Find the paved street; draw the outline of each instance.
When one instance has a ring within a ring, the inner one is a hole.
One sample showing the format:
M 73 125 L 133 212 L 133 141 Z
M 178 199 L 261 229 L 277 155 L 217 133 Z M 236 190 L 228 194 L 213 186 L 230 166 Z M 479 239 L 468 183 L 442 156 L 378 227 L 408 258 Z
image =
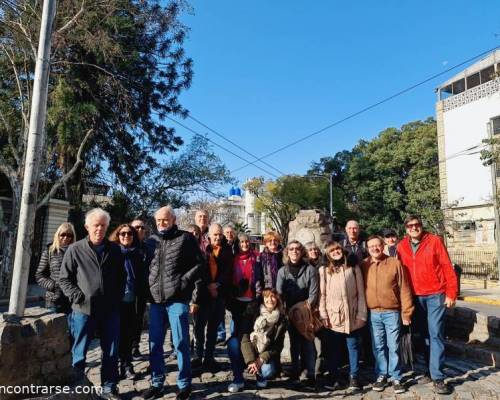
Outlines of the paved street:
M 405 373 L 405 379 L 409 388 L 407 394 L 395 395 L 391 387 L 380 393 L 373 392 L 368 384 L 374 380 L 373 374 L 369 368 L 362 368 L 361 382 L 365 384 L 363 393 L 352 395 L 344 389 L 333 392 L 325 391 L 321 389 L 315 393 L 298 391 L 288 384 L 285 378 L 270 382 L 270 387 L 264 390 L 257 390 L 252 377 L 248 377 L 248 382 L 246 390 L 240 393 L 231 395 L 225 390 L 231 379 L 230 367 L 224 348 L 218 347 L 216 356 L 218 361 L 222 364 L 224 371 L 214 374 L 209 373 L 195 374 L 193 381 L 193 399 L 214 399 L 229 396 L 236 399 L 284 399 L 297 400 L 306 398 L 315 399 L 321 398 L 370 399 L 420 400 L 443 399 L 485 400 L 500 399 L 500 370 L 462 359 L 449 358 L 446 363 L 447 382 L 454 387 L 454 393 L 447 396 L 438 396 L 434 394 L 431 384 L 421 385 L 415 383 L 422 373 L 422 366 L 417 364 L 415 373 Z M 134 381 L 126 380 L 121 382 L 119 386 L 120 393 L 123 399 L 128 400 L 140 399 L 140 393 L 149 387 L 148 359 L 147 355 L 147 333 L 143 333 L 141 345 L 141 351 L 144 355 L 141 360 L 134 362 L 135 369 L 139 377 Z M 89 370 L 87 375 L 95 385 L 99 385 L 99 368 L 100 352 L 95 341 L 88 357 Z M 175 397 L 175 378 L 177 373 L 175 360 L 169 360 L 168 365 L 169 373 L 167 379 L 169 388 L 163 399 L 171 399 Z M 166 344 L 165 349 L 166 357 L 170 352 L 170 345 Z

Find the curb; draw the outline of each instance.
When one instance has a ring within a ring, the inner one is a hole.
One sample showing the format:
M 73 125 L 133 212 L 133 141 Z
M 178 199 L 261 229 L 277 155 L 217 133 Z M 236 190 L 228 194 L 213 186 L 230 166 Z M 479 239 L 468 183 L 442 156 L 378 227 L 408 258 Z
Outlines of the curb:
M 468 296 L 459 296 L 458 299 L 467 302 L 474 303 L 478 303 L 492 305 L 496 305 L 500 306 L 500 299 L 489 299 L 480 297 Z

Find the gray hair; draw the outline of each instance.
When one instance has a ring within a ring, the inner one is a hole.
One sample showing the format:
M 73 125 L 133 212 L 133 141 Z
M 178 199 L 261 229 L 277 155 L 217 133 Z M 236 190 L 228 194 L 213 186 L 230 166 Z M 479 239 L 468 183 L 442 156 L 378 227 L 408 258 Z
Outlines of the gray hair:
M 165 211 L 169 214 L 174 218 L 176 218 L 176 217 L 175 213 L 173 209 L 170 205 L 167 205 L 160 208 L 155 212 L 154 216 L 156 219 L 157 214 L 161 211 Z
M 106 220 L 106 225 L 109 226 L 111 218 L 109 213 L 101 208 L 94 208 L 87 212 L 85 216 L 85 225 L 90 225 L 90 221 L 94 219 L 95 218 L 105 218 Z
M 313 248 L 315 248 L 319 250 L 321 250 L 317 244 L 314 241 L 310 241 L 308 242 L 304 245 L 307 251 L 308 251 Z
M 244 239 L 246 239 L 246 240 L 250 241 L 250 238 L 248 234 L 244 233 L 240 233 L 239 235 L 238 233 L 238 240 L 241 241 Z
M 213 233 L 213 230 L 217 228 L 221 230 L 222 232 L 222 226 L 218 223 L 212 223 L 209 227 L 209 235 L 212 231 Z
M 357 226 L 359 229 L 359 223 L 355 220 L 351 220 L 347 221 L 346 225 L 346 229 L 349 224 L 353 224 Z

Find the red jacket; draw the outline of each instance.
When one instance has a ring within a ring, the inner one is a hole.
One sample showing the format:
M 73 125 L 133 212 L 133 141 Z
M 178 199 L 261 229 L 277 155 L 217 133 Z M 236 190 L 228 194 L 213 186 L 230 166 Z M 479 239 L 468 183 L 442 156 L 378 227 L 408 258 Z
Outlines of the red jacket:
M 407 236 L 398 244 L 397 249 L 398 256 L 402 263 L 408 270 L 413 291 L 417 295 L 429 295 L 443 293 L 448 297 L 455 300 L 457 296 L 457 278 L 445 246 L 440 237 L 425 231 L 415 254 L 412 249 L 409 236 Z

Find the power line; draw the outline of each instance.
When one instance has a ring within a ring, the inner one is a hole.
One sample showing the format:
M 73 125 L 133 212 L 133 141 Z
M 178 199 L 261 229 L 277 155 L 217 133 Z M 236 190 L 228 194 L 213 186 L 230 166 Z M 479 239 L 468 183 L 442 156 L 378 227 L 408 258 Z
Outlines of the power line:
M 256 161 L 261 161 L 286 149 L 304 141 L 325 131 L 346 121 L 354 118 L 385 103 L 410 91 L 432 80 L 468 63 L 493 51 L 500 48 L 500 46 L 495 46 L 495 47 L 483 52 L 453 66 L 439 73 L 433 75 L 419 82 L 393 94 L 377 102 L 351 114 L 323 128 L 313 132 L 273 151 L 257 159 Z M 246 167 L 251 164 L 248 163 L 230 172 L 234 173 Z
M 197 136 L 200 136 L 204 138 L 216 146 L 249 164 L 246 165 L 253 165 L 258 168 L 265 173 L 275 178 L 279 177 L 275 174 L 266 170 L 258 165 L 255 164 L 255 162 L 250 161 L 243 157 L 235 153 L 205 136 L 197 132 L 191 128 L 185 125 L 173 118 L 169 116 L 165 117 L 169 119 L 185 129 L 191 132 Z
M 259 160 L 258 156 L 257 156 L 253 154 L 236 143 L 208 126 L 194 117 L 190 115 L 188 115 L 188 119 L 189 118 L 210 131 L 223 139 L 239 149 L 249 155 L 256 159 L 256 161 L 260 161 L 261 162 L 268 167 L 274 170 L 280 174 L 282 175 L 286 175 L 284 172 L 276 168 L 272 165 L 265 161 Z

